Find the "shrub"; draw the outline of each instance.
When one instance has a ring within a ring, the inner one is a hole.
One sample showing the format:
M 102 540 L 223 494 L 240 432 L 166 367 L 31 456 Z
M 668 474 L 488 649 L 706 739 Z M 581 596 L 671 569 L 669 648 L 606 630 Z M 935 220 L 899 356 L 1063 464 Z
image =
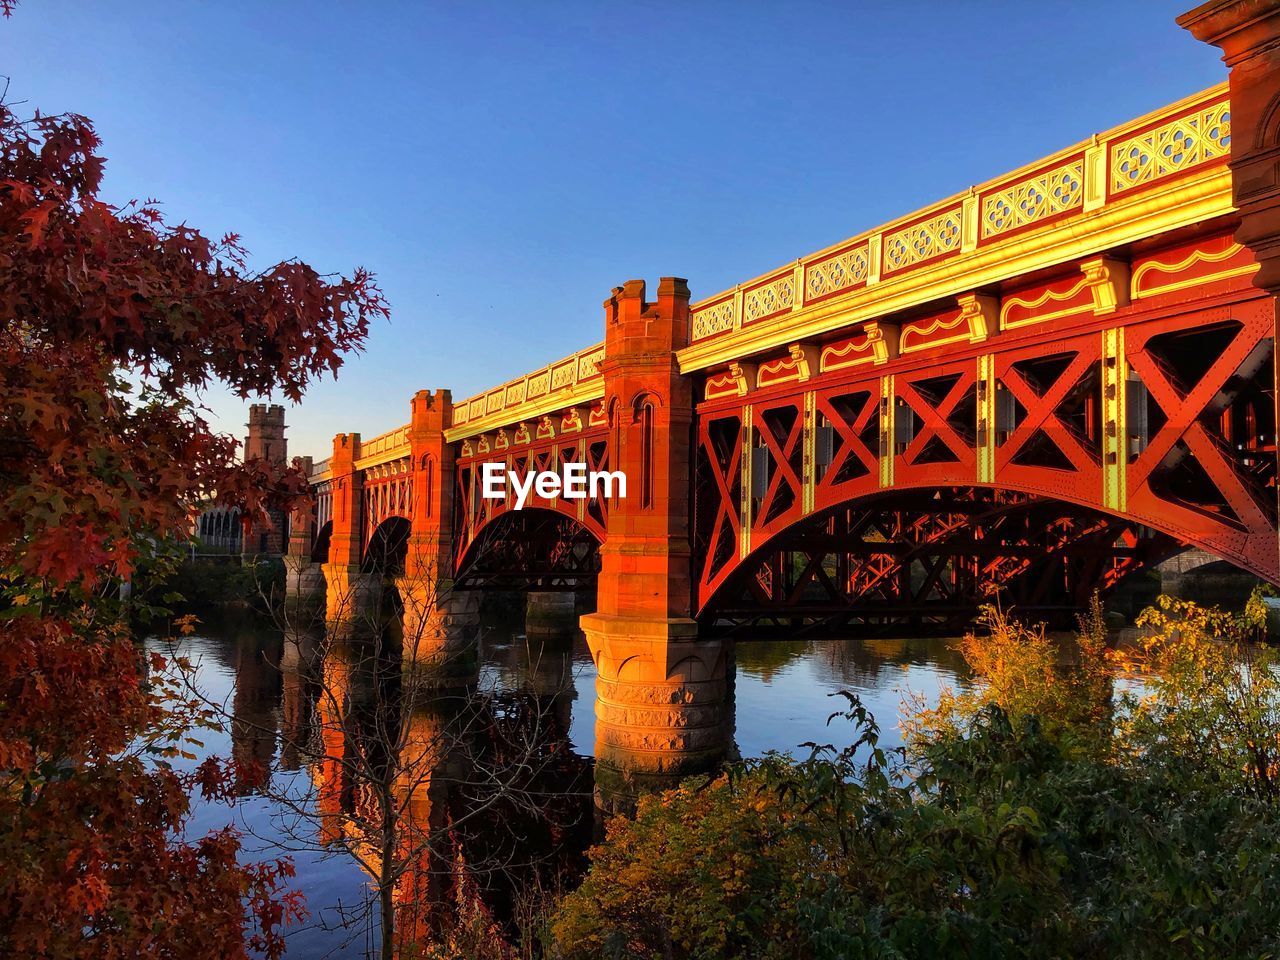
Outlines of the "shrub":
M 993 608 L 987 615 L 988 635 L 966 638 L 964 654 L 980 678 L 978 686 L 920 719 L 904 752 L 881 751 L 875 722 L 855 699 L 847 712 L 860 735 L 849 749 L 812 745 L 805 759 L 770 755 L 641 801 L 635 819 L 613 819 L 583 885 L 560 902 L 552 920 L 551 956 L 709 960 L 713 958 L 1063 957 L 1269 956 L 1280 950 L 1280 899 L 1273 894 L 1280 867 L 1280 809 L 1274 789 L 1280 726 L 1273 658 L 1241 644 L 1252 623 L 1164 598 L 1141 621 L 1150 636 L 1125 657 L 1107 651 L 1098 611 L 1081 623 L 1078 664 L 1068 670 L 1042 630 L 1018 626 Z M 1114 664 L 1153 671 L 1142 696 L 1111 697 Z

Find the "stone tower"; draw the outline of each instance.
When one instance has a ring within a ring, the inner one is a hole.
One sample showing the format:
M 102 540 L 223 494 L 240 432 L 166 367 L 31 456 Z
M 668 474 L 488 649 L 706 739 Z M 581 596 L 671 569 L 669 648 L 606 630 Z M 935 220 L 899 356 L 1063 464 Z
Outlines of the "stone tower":
M 283 464 L 287 462 L 287 445 L 284 406 L 276 404 L 252 404 L 249 409 L 248 431 L 244 443 L 244 460 L 261 459 L 271 463 Z M 247 555 L 280 555 L 284 553 L 288 541 L 287 514 L 282 511 L 272 510 L 270 528 L 265 528 L 260 524 L 247 531 L 243 543 L 243 553 Z
M 283 406 L 276 404 L 252 404 L 249 410 L 248 433 L 245 439 L 244 450 L 244 460 L 261 459 L 275 463 L 283 463 L 287 461 L 287 441 L 285 437 L 285 412 Z

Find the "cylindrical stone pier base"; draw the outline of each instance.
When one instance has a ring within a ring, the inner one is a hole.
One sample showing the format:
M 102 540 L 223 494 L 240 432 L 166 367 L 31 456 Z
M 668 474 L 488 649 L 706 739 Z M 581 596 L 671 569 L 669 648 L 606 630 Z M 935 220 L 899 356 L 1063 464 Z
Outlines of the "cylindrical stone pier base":
M 540 592 L 530 591 L 526 596 L 525 631 L 529 640 L 538 641 L 570 636 L 578 627 L 578 617 L 575 602 L 575 594 L 571 591 L 550 591 Z
M 286 588 L 285 595 L 287 603 L 303 606 L 318 605 L 323 602 L 326 591 L 325 577 L 320 563 L 311 562 L 309 558 L 286 554 L 284 561 L 286 572 Z
M 478 636 L 480 596 L 476 591 L 438 591 L 433 584 L 402 576 L 396 583 L 403 606 L 402 668 L 420 682 L 439 687 L 460 687 L 474 682 L 478 672 Z
M 323 564 L 322 569 L 325 585 L 326 625 L 334 636 L 349 636 L 367 631 L 371 633 L 376 631 L 376 619 L 381 593 L 381 582 L 375 574 L 361 572 L 359 566 L 344 564 Z
M 726 645 L 722 641 L 698 639 L 696 622 L 688 619 L 649 619 L 593 614 L 582 617 L 581 623 L 597 669 L 596 696 L 596 803 L 602 813 L 630 812 L 640 792 L 671 787 L 684 777 L 713 770 L 723 760 L 732 738 L 731 709 L 728 692 Z

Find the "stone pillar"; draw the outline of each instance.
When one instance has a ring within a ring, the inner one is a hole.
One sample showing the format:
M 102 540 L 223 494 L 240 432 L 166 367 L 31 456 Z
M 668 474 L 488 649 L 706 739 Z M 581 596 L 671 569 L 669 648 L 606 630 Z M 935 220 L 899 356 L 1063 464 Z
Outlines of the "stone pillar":
M 314 604 L 323 600 L 325 585 L 321 564 L 312 561 L 313 542 L 315 534 L 315 515 L 312 503 L 306 503 L 293 509 L 290 519 L 288 548 L 284 560 L 286 571 L 286 586 L 285 597 L 287 603 L 303 606 Z M 310 456 L 299 458 L 299 466 L 308 477 L 312 473 L 313 462 Z
M 452 423 L 452 404 L 449 390 L 419 391 L 412 399 L 410 434 L 413 477 L 413 523 L 407 547 L 404 575 L 396 581 L 403 606 L 403 666 L 431 683 L 448 686 L 470 683 L 478 670 L 476 639 L 479 611 L 479 594 L 453 589 L 453 500 L 454 454 L 444 432 Z
M 325 578 L 321 564 L 311 561 L 309 556 L 300 557 L 290 553 L 285 556 L 284 561 L 286 572 L 286 602 L 300 606 L 317 605 L 322 602 L 325 595 Z
M 352 433 L 335 435 L 330 463 L 333 506 L 332 528 L 327 561 L 322 568 L 326 589 L 326 621 L 332 631 L 339 634 L 347 634 L 366 621 L 377 608 L 380 584 L 374 575 L 362 573 L 361 514 L 362 477 L 353 465 L 359 451 L 360 434 Z
M 525 632 L 529 640 L 536 641 L 571 636 L 577 627 L 577 615 L 574 591 L 529 591 L 526 595 Z
M 692 382 L 679 373 L 675 352 L 689 343 L 689 291 L 684 279 L 662 278 L 655 303 L 646 303 L 644 281 L 631 280 L 605 301 L 606 347 L 601 363 L 611 434 L 611 469 L 626 473 L 626 496 L 611 503 L 598 583 L 596 612 L 580 618 L 597 669 L 596 758 L 597 801 L 604 809 L 628 807 L 638 789 L 669 785 L 682 776 L 711 769 L 723 756 L 727 743 L 726 654 L 720 641 L 700 640 L 693 615 L 690 516 L 693 398 Z
M 1273 297 L 1280 296 L 1280 0 L 1211 0 L 1178 17 L 1178 22 L 1198 39 L 1221 48 L 1229 73 L 1231 116 L 1231 171 L 1234 202 L 1241 220 L 1234 237 L 1250 248 L 1260 265 L 1252 283 Z M 1280 381 L 1275 395 L 1280 402 Z

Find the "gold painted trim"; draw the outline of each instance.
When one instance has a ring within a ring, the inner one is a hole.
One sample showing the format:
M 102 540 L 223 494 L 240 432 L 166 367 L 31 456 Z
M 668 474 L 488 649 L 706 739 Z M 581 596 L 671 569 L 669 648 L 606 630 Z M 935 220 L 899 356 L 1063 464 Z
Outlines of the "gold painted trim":
M 977 483 L 993 483 L 995 475 L 996 435 L 996 397 L 995 356 L 989 354 L 976 357 L 977 371 L 976 387 L 977 397 L 976 411 Z
M 895 435 L 894 375 L 889 374 L 881 377 L 881 392 L 879 416 L 880 426 L 879 477 L 880 487 L 885 489 L 894 485 Z
M 556 412 L 565 408 L 603 399 L 605 393 L 603 379 L 597 377 L 576 385 L 572 388 L 543 396 L 510 408 L 499 409 L 477 420 L 446 429 L 444 433 L 447 442 L 454 442 L 502 427 L 508 427 L 522 421 L 537 419 L 543 415 Z
M 803 447 L 802 458 L 802 514 L 807 515 L 813 512 L 815 503 L 816 475 L 816 399 L 814 391 L 808 391 L 804 395 Z
M 1103 505 L 1110 509 L 1123 513 L 1127 504 L 1127 448 L 1126 395 L 1127 367 L 1124 342 L 1124 327 L 1102 330 L 1102 362 L 1103 464 Z
M 1088 279 L 1083 277 L 1067 291 L 1046 290 L 1034 300 L 1015 297 L 1008 298 L 1002 305 L 1000 313 L 1000 330 L 1013 329 L 1045 322 L 1061 317 L 1091 311 L 1091 305 L 1081 305 L 1031 317 L 1024 320 L 1009 322 L 1007 318 L 1010 311 L 1016 306 L 1022 306 L 1029 310 L 1034 310 L 1051 300 L 1061 302 L 1068 300 L 1078 295 L 1088 285 Z
M 1251 274 L 1257 271 L 1259 264 L 1255 263 L 1196 278 L 1174 282 L 1146 290 L 1140 290 L 1140 280 L 1149 273 L 1156 272 L 1176 274 L 1199 262 L 1216 263 L 1230 259 L 1242 250 L 1242 244 L 1236 243 L 1217 253 L 1207 253 L 1198 249 L 1192 251 L 1187 257 L 1175 264 L 1168 264 L 1154 260 L 1143 263 L 1134 271 L 1131 280 L 1131 297 L 1136 299 L 1183 289 L 1213 281 Z
M 961 313 L 949 321 L 939 318 L 925 328 L 907 327 L 901 331 L 899 353 L 904 354 L 955 341 L 961 339 L 968 339 L 967 333 L 964 337 L 947 338 L 939 341 L 929 341 L 909 347 L 905 344 L 909 336 L 925 337 L 940 329 L 951 330 L 966 322 L 965 314 Z

